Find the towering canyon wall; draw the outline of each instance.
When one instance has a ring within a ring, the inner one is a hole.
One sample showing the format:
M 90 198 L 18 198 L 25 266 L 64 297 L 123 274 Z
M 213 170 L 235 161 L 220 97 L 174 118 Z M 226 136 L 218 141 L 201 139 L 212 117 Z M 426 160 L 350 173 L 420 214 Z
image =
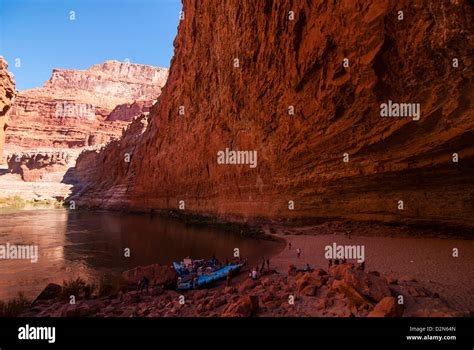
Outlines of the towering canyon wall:
M 185 211 L 234 218 L 260 217 L 274 219 L 323 217 L 419 223 L 444 223 L 474 226 L 474 190 L 472 183 L 474 172 L 474 136 L 472 50 L 468 44 L 473 41 L 473 6 L 468 0 L 446 1 L 377 0 L 325 1 L 274 1 L 270 0 L 222 1 L 183 0 L 184 20 L 180 22 L 169 78 L 156 105 L 152 107 L 147 130 L 131 127 L 121 140 L 109 144 L 103 152 L 85 155 L 79 159 L 80 176 L 88 184 L 78 189 L 73 198 L 83 205 L 136 210 L 179 210 L 180 200 Z M 257 151 L 257 166 L 218 164 L 218 152 L 226 150 Z M 410 104 L 421 106 L 421 117 L 381 117 L 381 105 L 389 102 Z M 130 163 L 124 156 L 131 153 Z
M 8 123 L 7 118 L 7 113 L 10 111 L 13 100 L 16 94 L 15 85 L 12 75 L 7 71 L 8 65 L 1 55 L 0 58 L 0 164 L 4 164 L 3 151 L 4 144 L 5 138 L 5 131 L 7 127 Z
M 108 61 L 102 64 L 95 65 L 86 70 L 68 70 L 54 69 L 51 77 L 42 88 L 20 91 L 11 114 L 11 119 L 6 137 L 7 147 L 10 150 L 38 148 L 78 148 L 105 144 L 113 138 L 121 135 L 123 129 L 133 118 L 148 110 L 160 94 L 168 75 L 167 69 L 156 67 L 112 61 Z M 107 118 L 114 111 L 114 118 Z

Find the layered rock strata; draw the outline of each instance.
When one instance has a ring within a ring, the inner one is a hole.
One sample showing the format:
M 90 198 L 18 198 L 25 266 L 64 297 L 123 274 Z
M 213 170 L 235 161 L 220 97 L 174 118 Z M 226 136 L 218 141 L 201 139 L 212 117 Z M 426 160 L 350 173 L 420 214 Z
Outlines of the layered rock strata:
M 5 139 L 5 131 L 8 125 L 7 114 L 10 111 L 12 103 L 16 94 L 15 83 L 11 74 L 7 70 L 8 65 L 1 55 L 0 58 L 0 165 L 4 163 L 3 152 L 4 145 Z
M 135 117 L 148 110 L 160 94 L 168 73 L 164 68 L 113 61 L 108 61 L 102 64 L 95 65 L 86 70 L 66 70 L 54 69 L 51 77 L 42 88 L 21 91 L 14 106 L 6 138 L 8 150 L 29 149 L 42 147 L 59 148 L 77 148 L 102 145 L 119 136 L 124 128 Z
M 281 219 L 326 217 L 413 223 L 435 223 L 474 226 L 473 214 L 474 138 L 472 51 L 467 43 L 472 42 L 473 6 L 466 0 L 446 2 L 407 1 L 312 1 L 296 0 L 289 3 L 269 0 L 235 2 L 184 0 L 183 4 L 184 18 L 180 23 L 168 81 L 156 105 L 150 110 L 149 127 L 138 139 L 131 128 L 124 138 L 95 156 L 95 163 L 88 157 L 88 187 L 75 197 L 85 205 L 136 210 L 177 210 L 223 217 Z M 240 163 L 232 156 L 219 160 L 218 155 L 227 150 L 253 152 L 241 154 Z M 256 152 L 256 167 L 250 166 L 248 157 Z M 124 155 L 133 148 L 131 162 L 124 162 Z

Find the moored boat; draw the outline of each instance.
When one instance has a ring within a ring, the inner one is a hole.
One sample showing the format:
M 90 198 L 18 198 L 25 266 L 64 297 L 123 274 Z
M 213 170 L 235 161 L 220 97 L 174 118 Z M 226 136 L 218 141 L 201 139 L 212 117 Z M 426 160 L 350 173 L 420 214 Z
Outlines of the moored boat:
M 177 290 L 185 290 L 203 288 L 208 287 L 216 281 L 224 279 L 228 276 L 229 273 L 234 275 L 239 272 L 243 265 L 240 263 L 221 266 L 217 264 L 215 260 L 211 260 L 207 261 L 203 260 L 198 260 L 184 259 L 182 263 L 173 262 L 173 266 L 179 277 L 178 276 Z

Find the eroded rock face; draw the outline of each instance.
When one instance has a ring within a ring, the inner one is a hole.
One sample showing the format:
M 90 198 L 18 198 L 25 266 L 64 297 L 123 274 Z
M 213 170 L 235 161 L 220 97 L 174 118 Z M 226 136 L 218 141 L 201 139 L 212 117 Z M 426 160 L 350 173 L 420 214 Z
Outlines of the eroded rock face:
M 1 55 L 0 58 L 0 164 L 4 163 L 3 153 L 3 149 L 5 140 L 5 131 L 7 127 L 7 113 L 10 111 L 13 100 L 16 94 L 15 83 L 11 74 L 7 70 L 8 65 Z
M 119 161 L 124 166 L 112 167 L 107 170 L 107 177 L 112 178 L 116 177 L 121 178 L 125 175 L 128 170 L 128 166 L 132 160 L 136 148 L 148 125 L 148 116 L 143 114 L 132 121 L 122 135 L 122 137 L 109 143 L 102 150 L 85 150 L 78 156 L 74 170 L 75 176 L 78 182 L 75 188 L 74 197 L 81 198 L 83 193 L 88 193 L 91 188 L 95 188 L 100 183 L 98 179 L 106 174 L 97 174 L 97 166 L 100 162 L 109 164 L 115 156 L 120 157 Z M 116 195 L 121 199 L 126 190 L 126 185 L 114 189 Z
M 154 104 L 156 100 L 147 100 L 141 101 L 139 100 L 129 104 L 123 104 L 119 105 L 107 116 L 106 121 L 131 121 L 135 117 L 145 113 L 149 113 L 150 108 Z
M 168 75 L 168 70 L 164 68 L 151 66 L 114 61 L 106 61 L 105 63 L 93 65 L 88 69 L 83 71 L 77 70 L 55 69 L 51 77 L 44 85 L 44 89 L 60 90 L 79 90 L 103 97 L 116 98 L 125 102 L 137 100 L 145 100 L 156 99 L 165 83 Z M 102 103 L 107 105 L 107 100 Z M 93 101 L 98 100 L 97 97 Z
M 20 91 L 12 112 L 10 126 L 6 136 L 8 148 L 12 150 L 39 148 L 79 148 L 102 145 L 121 135 L 123 129 L 134 118 L 147 111 L 159 95 L 168 75 L 167 69 L 137 64 L 124 63 L 115 61 L 108 61 L 102 64 L 95 65 L 86 70 L 66 70 L 54 69 L 51 77 L 42 88 Z
M 177 209 L 180 200 L 185 200 L 186 211 L 247 218 L 341 217 L 350 219 L 407 222 L 453 223 L 473 226 L 472 186 L 474 151 L 471 57 L 467 43 L 472 41 L 473 8 L 467 0 L 449 3 L 416 1 L 293 1 L 291 7 L 285 2 L 263 0 L 236 2 L 185 0 L 183 4 L 185 16 L 179 27 L 169 79 L 157 104 L 150 111 L 150 126 L 134 145 L 131 163 L 123 162 L 123 156 L 137 137 L 129 130 L 121 142 L 106 148 L 93 168 L 89 187 L 78 198 L 83 204 L 136 210 Z M 258 166 L 217 164 L 217 153 L 226 149 L 257 151 Z M 381 117 L 381 105 L 388 102 L 421 104 L 420 119 Z M 289 201 L 293 201 L 294 209 L 289 208 Z
M 42 181 L 47 182 L 68 182 L 65 179 L 65 172 L 70 168 L 74 166 L 76 158 L 78 154 L 73 152 L 57 151 L 51 152 L 34 152 L 32 153 L 24 152 L 17 154 L 13 153 L 7 157 L 8 170 L 11 173 L 20 175 L 23 181 L 32 182 Z

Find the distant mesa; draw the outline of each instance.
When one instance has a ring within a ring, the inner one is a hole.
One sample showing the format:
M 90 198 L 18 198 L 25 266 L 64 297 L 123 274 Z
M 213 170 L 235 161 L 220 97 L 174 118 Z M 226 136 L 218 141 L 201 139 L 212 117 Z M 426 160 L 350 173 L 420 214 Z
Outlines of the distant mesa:
M 40 199 L 63 198 L 67 196 L 71 187 L 76 181 L 74 167 L 78 156 L 84 150 L 97 150 L 111 141 L 120 137 L 134 119 L 144 119 L 159 96 L 168 76 L 168 70 L 164 68 L 114 61 L 107 61 L 101 64 L 96 64 L 85 70 L 54 69 L 50 78 L 42 87 L 18 92 L 14 102 L 13 97 L 16 93 L 11 75 L 6 72 L 6 64 L 2 58 L 0 62 L 2 91 L 1 102 L 1 130 L 0 147 L 5 142 L 5 147 L 0 149 L 3 169 L 8 165 L 7 174 L 4 169 L 0 175 L 0 197 L 15 196 L 19 195 L 26 199 Z M 9 119 L 7 124 L 4 115 L 9 109 Z M 145 119 L 139 125 L 146 125 Z
M 20 91 L 13 107 L 6 137 L 6 149 L 13 151 L 42 147 L 53 148 L 77 148 L 102 145 L 121 135 L 123 129 L 135 117 L 148 110 L 160 94 L 168 76 L 168 70 L 164 68 L 113 61 L 106 61 L 105 63 L 94 65 L 86 70 L 54 69 L 51 78 L 40 88 Z

